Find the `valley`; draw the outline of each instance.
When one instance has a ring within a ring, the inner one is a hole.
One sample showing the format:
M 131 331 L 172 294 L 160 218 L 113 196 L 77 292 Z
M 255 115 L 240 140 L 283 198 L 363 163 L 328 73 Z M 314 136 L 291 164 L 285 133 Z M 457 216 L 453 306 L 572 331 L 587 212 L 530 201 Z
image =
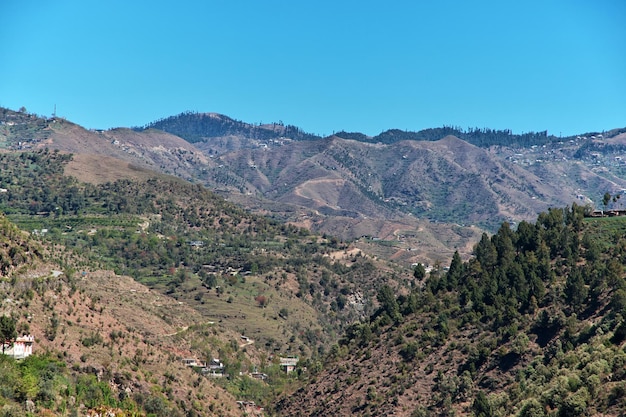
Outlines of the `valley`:
M 322 139 L 287 124 L 251 125 L 216 114 L 183 114 L 169 120 L 184 131 L 165 132 L 166 125 L 91 131 L 60 118 L 51 119 L 2 108 L 0 122 L 0 204 L 4 238 L 1 248 L 3 300 L 0 311 L 36 337 L 44 361 L 65 364 L 52 381 L 38 374 L 40 389 L 27 391 L 23 382 L 2 395 L 2 406 L 17 412 L 26 400 L 59 416 L 107 407 L 122 415 L 454 415 L 580 415 L 586 407 L 611 416 L 625 410 L 622 339 L 624 222 L 622 218 L 584 218 L 594 208 L 619 208 L 626 183 L 622 158 L 626 136 L 622 129 L 570 138 L 505 134 L 511 143 L 492 143 L 497 132 L 430 130 L 426 132 L 389 131 L 374 138 L 344 132 Z M 203 366 L 184 366 L 193 362 L 219 363 L 219 376 L 207 376 Z M 8 363 L 3 367 L 24 373 L 27 365 Z M 598 391 L 599 381 L 607 383 L 607 392 Z

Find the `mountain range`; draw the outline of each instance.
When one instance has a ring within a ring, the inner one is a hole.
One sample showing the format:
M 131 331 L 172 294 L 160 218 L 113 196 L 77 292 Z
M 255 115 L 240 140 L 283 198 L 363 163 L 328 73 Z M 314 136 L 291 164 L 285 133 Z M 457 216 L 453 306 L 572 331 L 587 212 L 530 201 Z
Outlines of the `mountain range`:
M 481 231 L 494 231 L 503 220 L 514 224 L 522 220 L 531 220 L 544 209 L 573 204 L 598 206 L 605 192 L 616 194 L 625 189 L 626 129 L 616 129 L 564 138 L 549 135 L 545 132 L 514 135 L 508 130 L 441 128 L 412 132 L 390 130 L 373 137 L 357 133 L 339 132 L 331 137 L 321 138 L 281 122 L 263 125 L 248 124 L 216 113 L 184 113 L 154 122 L 144 127 L 87 130 L 62 118 L 49 119 L 3 109 L 1 113 L 0 141 L 9 149 L 37 149 L 47 147 L 79 155 L 66 169 L 78 178 L 99 181 L 115 179 L 122 160 L 137 177 L 145 169 L 173 175 L 207 186 L 228 199 L 251 209 L 320 233 L 327 233 L 349 240 L 365 237 L 394 243 L 385 249 L 386 256 L 404 259 L 404 263 L 427 262 L 449 259 L 455 249 L 467 256 Z M 443 238 L 434 237 L 442 234 L 441 223 L 446 225 Z
M 37 355 L 19 362 L 0 355 L 1 415 L 107 415 L 126 416 L 273 415 L 404 415 L 545 416 L 622 415 L 626 407 L 624 342 L 626 338 L 625 247 L 623 218 L 587 218 L 593 208 L 621 208 L 624 180 L 622 157 L 625 135 L 622 129 L 557 139 L 546 132 L 518 135 L 505 131 L 445 127 L 418 132 L 389 131 L 375 137 L 343 132 L 322 139 L 285 124 L 252 125 L 217 114 L 186 113 L 139 128 L 88 130 L 66 120 L 0 109 L 0 330 L 5 342 L 14 340 L 14 330 L 35 335 Z

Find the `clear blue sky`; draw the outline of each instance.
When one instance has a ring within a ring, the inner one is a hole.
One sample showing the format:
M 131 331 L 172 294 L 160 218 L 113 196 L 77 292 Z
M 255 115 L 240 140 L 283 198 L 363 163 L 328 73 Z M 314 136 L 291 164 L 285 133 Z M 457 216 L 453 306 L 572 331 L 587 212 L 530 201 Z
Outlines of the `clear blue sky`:
M 433 1 L 401 0 L 394 1 L 186 0 L 172 1 L 148 0 L 1 0 L 0 5 L 0 105 L 49 116 L 57 105 L 57 114 L 91 129 L 140 125 L 187 110 L 221 113 L 251 123 L 282 121 L 312 133 L 327 134 L 340 130 L 359 131 L 373 136 L 389 128 L 413 130 L 443 126 L 510 128 L 516 133 L 547 130 L 552 134 L 568 135 L 626 126 L 626 0 Z

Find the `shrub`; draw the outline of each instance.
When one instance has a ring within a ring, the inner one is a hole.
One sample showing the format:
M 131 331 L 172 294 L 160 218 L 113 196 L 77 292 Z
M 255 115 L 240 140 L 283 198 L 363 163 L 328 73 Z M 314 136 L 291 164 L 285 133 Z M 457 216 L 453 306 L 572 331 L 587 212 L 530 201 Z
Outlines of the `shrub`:
M 404 361 L 409 362 L 413 360 L 416 356 L 419 350 L 419 345 L 415 342 L 411 342 L 406 344 L 400 349 L 400 354 L 404 360 Z

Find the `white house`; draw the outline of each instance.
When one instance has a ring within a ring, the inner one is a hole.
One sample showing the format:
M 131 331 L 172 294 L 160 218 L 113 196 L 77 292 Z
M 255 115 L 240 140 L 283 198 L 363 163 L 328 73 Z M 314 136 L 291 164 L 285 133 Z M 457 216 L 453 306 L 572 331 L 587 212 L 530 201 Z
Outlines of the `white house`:
M 5 354 L 13 357 L 16 359 L 23 359 L 33 354 L 34 336 L 30 335 L 22 335 L 24 336 L 17 337 L 15 341 L 12 346 L 5 350 Z
M 225 374 L 225 367 L 223 363 L 218 359 L 217 358 L 213 358 L 209 363 L 208 367 L 206 369 L 206 373 L 207 373 L 212 377 L 223 377 Z
M 284 372 L 289 373 L 293 372 L 296 368 L 299 358 L 290 356 L 288 357 L 279 357 L 279 363 L 281 368 Z

